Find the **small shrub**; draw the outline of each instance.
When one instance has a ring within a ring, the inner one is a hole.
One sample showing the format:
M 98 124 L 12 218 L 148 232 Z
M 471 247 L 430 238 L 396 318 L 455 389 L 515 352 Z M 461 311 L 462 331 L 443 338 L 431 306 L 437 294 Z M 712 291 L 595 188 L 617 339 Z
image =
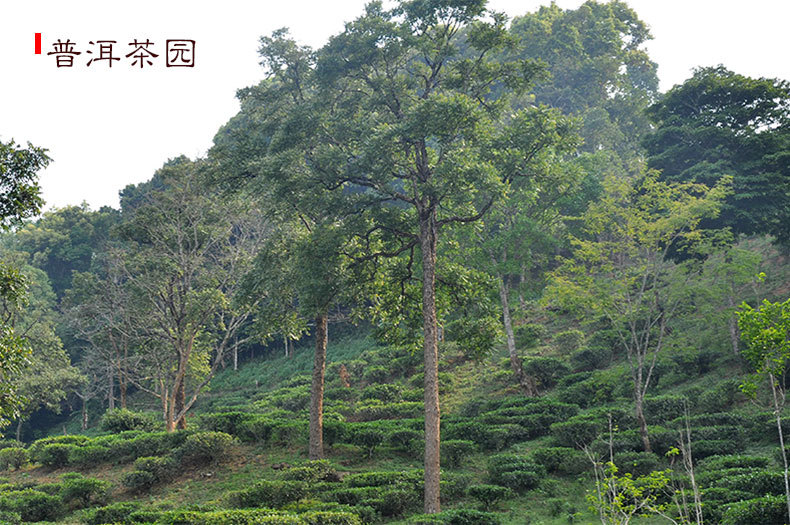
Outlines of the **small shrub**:
M 537 487 L 540 481 L 545 475 L 545 469 L 541 466 L 531 460 L 521 456 L 510 454 L 501 454 L 490 458 L 488 467 L 489 481 L 494 484 L 510 488 L 518 492 L 530 490 Z
M 138 493 L 147 491 L 157 483 L 156 477 L 151 472 L 135 470 L 126 474 L 122 479 L 122 484 L 130 490 L 130 491 Z
M 29 463 L 30 459 L 29 453 L 26 449 L 19 447 L 8 447 L 0 449 L 0 469 L 7 470 L 17 470 Z
M 545 326 L 541 324 L 532 323 L 528 324 L 523 324 L 516 327 L 514 333 L 517 347 L 521 349 L 528 349 L 537 346 L 541 343 L 542 339 L 546 337 L 547 330 Z
M 48 521 L 53 521 L 63 514 L 63 505 L 60 497 L 49 495 L 39 491 L 31 489 L 4 492 L 0 497 L 0 510 L 18 513 L 23 521 L 29 522 Z
M 134 430 L 147 431 L 154 431 L 157 425 L 156 421 L 150 416 L 146 414 L 134 412 L 126 409 L 115 409 L 106 412 L 102 418 L 101 423 L 102 430 L 115 433 Z
M 233 412 L 212 413 L 201 416 L 199 422 L 199 428 L 209 431 L 222 432 L 241 438 L 243 433 L 242 429 L 245 424 L 254 419 L 257 415 L 244 412 L 233 411 Z
M 293 481 L 302 481 L 314 484 L 320 482 L 336 482 L 340 480 L 340 476 L 334 466 L 328 460 L 317 460 L 310 461 L 299 466 L 290 468 L 283 473 L 283 479 Z
M 575 475 L 583 473 L 590 468 L 590 463 L 584 453 L 573 448 L 567 447 L 542 447 L 532 451 L 532 457 L 535 462 L 543 466 L 547 472 L 568 475 Z
M 572 354 L 570 360 L 572 368 L 574 372 L 591 371 L 604 368 L 611 362 L 612 357 L 612 353 L 609 348 L 601 346 L 595 346 L 581 349 Z
M 614 463 L 622 473 L 631 473 L 634 478 L 646 475 L 655 470 L 658 470 L 659 463 L 659 459 L 655 454 L 646 452 L 622 452 L 614 455 Z
M 420 494 L 415 490 L 411 490 L 405 487 L 399 487 L 381 492 L 374 498 L 363 500 L 361 504 L 373 507 L 381 516 L 388 518 L 396 517 L 402 515 L 408 510 L 415 508 L 418 504 L 420 500 Z
M 585 341 L 585 336 L 582 331 L 575 329 L 571 329 L 565 331 L 559 332 L 554 335 L 553 341 L 554 345 L 562 354 L 567 355 L 577 350 L 583 346 Z
M 67 466 L 69 463 L 69 458 L 72 453 L 72 451 L 78 448 L 76 445 L 68 444 L 54 443 L 43 446 L 37 458 L 42 465 L 52 468 L 61 468 Z
M 423 433 L 413 430 L 405 429 L 390 433 L 387 439 L 388 444 L 393 448 L 402 452 L 418 452 L 418 443 L 424 439 Z
M 298 501 L 307 495 L 307 484 L 300 481 L 261 481 L 256 483 L 250 488 L 229 493 L 227 497 L 230 506 L 237 508 L 265 507 L 278 508 L 290 503 Z
M 561 446 L 581 448 L 592 443 L 596 439 L 603 429 L 603 423 L 599 420 L 590 418 L 586 416 L 574 416 L 567 421 L 555 423 L 550 426 L 551 434 L 556 442 Z
M 457 468 L 460 464 L 462 459 L 473 453 L 477 448 L 474 442 L 467 440 L 446 440 L 441 442 L 441 452 L 440 457 L 445 461 L 446 465 L 452 468 Z
M 361 398 L 363 400 L 375 399 L 387 403 L 393 403 L 401 400 L 402 387 L 394 384 L 375 384 L 367 387 L 362 391 Z
M 501 519 L 497 514 L 480 511 L 472 509 L 453 509 L 434 514 L 413 516 L 408 522 L 411 525 L 501 525 Z
M 109 523 L 128 523 L 127 520 L 131 513 L 139 509 L 140 504 L 132 502 L 123 502 L 121 503 L 116 503 L 88 511 L 84 518 L 86 525 L 101 525 Z
M 649 424 L 663 424 L 676 419 L 684 415 L 685 407 L 690 405 L 686 396 L 668 395 L 662 395 L 660 396 L 647 396 L 644 400 L 644 413 Z
M 63 502 L 73 508 L 84 508 L 96 504 L 106 504 L 111 484 L 108 482 L 92 478 L 86 478 L 79 474 L 69 474 L 63 476 L 63 481 L 61 482 L 60 495 Z
M 102 446 L 90 445 L 71 448 L 69 452 L 68 464 L 82 468 L 88 468 L 109 460 L 113 457 L 113 452 L 111 448 Z
M 384 383 L 388 378 L 390 374 L 389 370 L 382 366 L 369 366 L 363 373 L 363 380 L 367 383 Z
M 382 429 L 371 426 L 356 429 L 351 436 L 352 443 L 363 449 L 367 454 L 367 458 L 372 458 L 375 450 L 379 446 L 384 442 L 386 435 L 383 429 Z
M 787 503 L 784 496 L 765 496 L 751 500 L 743 501 L 732 504 L 724 513 L 722 521 L 722 525 L 743 525 L 766 524 L 778 524 L 787 522 Z
M 722 456 L 710 456 L 699 462 L 700 469 L 709 470 L 717 470 L 733 468 L 767 468 L 770 463 L 770 459 L 765 457 L 759 456 L 735 455 L 726 455 Z
M 512 491 L 508 488 L 496 485 L 480 484 L 473 485 L 468 488 L 468 495 L 479 501 L 481 503 L 485 510 L 490 510 L 500 501 L 512 497 L 513 495 Z
M 255 415 L 249 419 L 242 420 L 235 426 L 237 435 L 242 441 L 263 443 L 271 439 L 276 423 L 268 417 Z
M 232 436 L 222 432 L 201 432 L 188 436 L 185 442 L 178 450 L 178 455 L 183 461 L 192 463 L 203 464 L 217 462 L 223 459 L 228 455 L 233 442 Z
M 557 384 L 559 380 L 568 375 L 570 371 L 568 365 L 564 362 L 558 359 L 549 357 L 532 357 L 524 360 L 523 365 L 523 369 L 524 373 L 534 378 L 537 382 L 538 386 L 542 391 L 553 387 Z

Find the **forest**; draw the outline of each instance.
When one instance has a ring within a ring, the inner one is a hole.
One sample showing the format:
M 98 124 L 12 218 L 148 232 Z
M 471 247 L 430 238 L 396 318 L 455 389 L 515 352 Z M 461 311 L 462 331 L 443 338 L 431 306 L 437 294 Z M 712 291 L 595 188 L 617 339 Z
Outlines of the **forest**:
M 307 48 L 282 29 L 260 38 L 261 82 L 238 90 L 239 111 L 218 130 L 206 156 L 168 158 L 148 181 L 121 189 L 119 208 L 76 205 L 45 210 L 38 178 L 51 159 L 45 144 L 0 144 L 0 523 L 360 525 L 370 523 L 437 524 L 790 524 L 788 369 L 790 355 L 790 83 L 784 79 L 747 77 L 723 66 L 700 65 L 686 81 L 660 93 L 657 67 L 644 46 L 652 38 L 647 24 L 625 2 L 589 0 L 574 10 L 548 5 L 512 18 L 488 9 L 485 0 L 401 0 L 390 5 L 375 0 L 319 49 Z

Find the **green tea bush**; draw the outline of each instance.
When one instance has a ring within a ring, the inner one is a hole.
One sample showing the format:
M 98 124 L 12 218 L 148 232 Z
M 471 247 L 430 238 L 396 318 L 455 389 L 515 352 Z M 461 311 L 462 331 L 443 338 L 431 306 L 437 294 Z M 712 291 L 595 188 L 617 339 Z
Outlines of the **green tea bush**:
M 102 507 L 92 509 L 85 514 L 83 519 L 86 525 L 101 525 L 110 523 L 115 524 L 125 524 L 129 523 L 128 519 L 133 512 L 139 510 L 141 504 L 134 502 L 123 502 L 121 503 L 115 503 Z
M 481 449 L 489 451 L 496 450 L 500 450 L 507 446 L 509 434 L 508 430 L 497 426 L 492 426 L 479 419 L 471 419 L 471 420 L 452 422 L 447 422 L 442 433 L 449 440 L 470 440 L 476 443 Z
M 491 483 L 513 489 L 514 491 L 521 492 L 533 489 L 537 487 L 540 481 L 546 474 L 545 469 L 540 465 L 525 457 L 512 454 L 501 454 L 490 457 L 488 467 L 488 478 Z
M 646 475 L 655 470 L 658 470 L 659 464 L 659 459 L 655 454 L 647 452 L 623 452 L 614 455 L 614 463 L 621 473 L 631 473 L 634 478 Z
M 18 513 L 23 521 L 29 522 L 48 521 L 54 521 L 64 513 L 63 503 L 59 496 L 52 496 L 36 490 L 30 489 L 4 492 L 0 495 L 0 510 L 9 512 Z
M 132 492 L 139 493 L 149 490 L 152 487 L 157 483 L 157 479 L 151 472 L 135 470 L 124 475 L 122 479 L 122 484 Z
M 0 439 L 0 450 L 7 448 L 23 448 L 25 445 L 21 442 L 14 439 Z
M 414 470 L 410 471 L 374 471 L 355 474 L 351 474 L 344 479 L 344 484 L 352 488 L 361 487 L 374 487 L 402 485 L 418 486 L 422 481 L 424 473 L 420 470 Z
M 756 496 L 784 494 L 784 479 L 783 472 L 777 471 L 757 470 L 752 472 L 730 476 L 725 476 L 712 481 L 712 486 L 728 489 L 734 491 L 748 492 Z
M 114 451 L 110 447 L 91 445 L 74 447 L 69 450 L 68 463 L 69 465 L 81 468 L 88 468 L 93 467 L 104 462 L 110 461 L 114 456 Z
M 363 449 L 366 453 L 368 458 L 372 458 L 376 448 L 380 446 L 384 441 L 387 435 L 385 429 L 377 426 L 370 425 L 366 427 L 356 427 L 350 437 L 352 444 L 356 445 Z
M 365 382 L 369 384 L 376 383 L 384 383 L 389 377 L 390 373 L 389 369 L 383 366 L 370 366 L 364 370 L 362 377 Z
M 686 396 L 670 395 L 661 395 L 659 396 L 646 396 L 644 400 L 644 412 L 648 424 L 662 424 L 676 419 L 684 415 L 685 407 L 690 405 Z
M 170 456 L 162 457 L 142 457 L 137 459 L 134 464 L 135 470 L 127 474 L 122 481 L 123 485 L 132 491 L 137 492 L 145 491 L 157 484 L 166 482 L 174 476 L 177 466 L 175 459 Z
M 536 380 L 538 386 L 542 391 L 553 387 L 559 382 L 558 381 L 570 373 L 570 369 L 565 362 L 555 358 L 547 357 L 531 357 L 523 360 L 522 368 L 524 373 L 532 377 Z
M 156 525 L 278 525 L 305 525 L 305 521 L 295 515 L 275 512 L 261 509 L 262 510 L 218 510 L 205 512 L 180 510 L 163 513 Z
M 198 425 L 201 430 L 221 432 L 242 438 L 242 428 L 244 424 L 256 418 L 256 415 L 247 412 L 231 411 L 232 412 L 211 413 L 200 416 Z
M 570 359 L 571 367 L 574 372 L 578 372 L 591 371 L 604 368 L 611 362 L 612 357 L 612 353 L 609 348 L 601 346 L 592 346 L 587 348 L 583 348 L 573 353 Z
M 762 469 L 767 468 L 770 464 L 770 459 L 762 456 L 736 455 L 717 455 L 710 456 L 699 462 L 699 470 L 717 470 L 733 468 L 755 468 Z
M 731 455 L 739 453 L 743 450 L 745 445 L 743 441 L 731 439 L 720 439 L 716 440 L 702 440 L 693 442 L 692 449 L 695 459 L 702 459 L 710 456 L 719 455 Z
M 501 519 L 497 514 L 470 509 L 453 509 L 434 514 L 418 515 L 411 518 L 406 522 L 412 525 L 502 525 Z
M 176 452 L 177 457 L 183 461 L 188 463 L 203 464 L 217 462 L 227 457 L 233 444 L 233 437 L 228 434 L 221 432 L 214 432 L 208 431 L 196 433 L 187 437 L 185 441 Z
M 239 439 L 246 442 L 256 442 L 261 443 L 269 441 L 272 437 L 276 422 L 268 417 L 259 415 L 253 415 L 250 418 L 239 422 L 236 428 L 236 434 Z
M 54 468 L 61 468 L 67 466 L 69 463 L 69 458 L 72 453 L 72 451 L 78 448 L 77 446 L 72 444 L 53 443 L 43 446 L 37 454 L 36 459 L 38 462 L 47 467 Z
M 387 404 L 376 401 L 372 403 L 360 405 L 356 410 L 355 417 L 358 421 L 375 421 L 385 419 L 407 419 L 417 417 L 423 413 L 423 404 L 418 402 L 400 402 Z
M 316 460 L 310 461 L 298 466 L 289 468 L 283 472 L 283 479 L 291 481 L 304 481 L 312 484 L 320 482 L 336 482 L 340 481 L 340 475 L 333 465 L 327 460 Z
M 473 485 L 468 488 L 468 495 L 480 502 L 485 510 L 490 510 L 500 501 L 513 497 L 513 492 L 508 488 L 497 485 L 477 484 L 478 485 Z
M 567 355 L 577 350 L 583 346 L 585 342 L 585 336 L 582 331 L 575 329 L 568 330 L 556 333 L 553 338 L 553 344 L 562 354 Z
M 771 495 L 745 501 L 734 503 L 724 512 L 721 524 L 727 525 L 783 524 L 787 522 L 787 503 L 784 496 L 769 496 Z
M 541 447 L 532 451 L 531 457 L 537 463 L 543 466 L 547 472 L 552 473 L 566 475 L 578 475 L 590 469 L 591 464 L 583 452 L 569 447 Z
M 126 409 L 115 409 L 106 412 L 102 418 L 100 426 L 102 430 L 115 433 L 132 430 L 149 431 L 155 430 L 157 423 L 150 415 L 131 411 Z
M 111 486 L 111 483 L 93 478 L 87 478 L 75 473 L 70 473 L 62 477 L 62 481 L 60 485 L 60 496 L 64 504 L 72 508 L 84 508 L 94 505 L 102 505 L 107 503 Z
M 387 443 L 393 448 L 401 452 L 414 453 L 420 453 L 421 442 L 424 438 L 424 433 L 414 430 L 405 429 L 392 432 L 387 436 Z
M 391 403 L 402 400 L 402 389 L 400 386 L 393 384 L 375 384 L 366 387 L 362 392 L 361 397 L 362 400 L 368 400 L 372 399 L 381 401 L 385 403 Z
M 587 416 L 574 416 L 566 421 L 555 423 L 550 426 L 550 432 L 555 442 L 560 446 L 569 447 L 581 448 L 592 443 L 602 432 L 604 428 L 604 423 L 600 420 L 591 418 Z
M 301 481 L 278 481 L 261 481 L 246 489 L 232 492 L 227 495 L 228 502 L 231 507 L 240 508 L 265 507 L 278 508 L 306 497 L 308 493 L 307 484 Z
M 5 470 L 17 470 L 28 464 L 30 461 L 30 455 L 26 449 L 19 447 L 8 447 L 0 449 L 0 469 Z
M 457 468 L 461 463 L 463 458 L 467 457 L 476 451 L 477 447 L 474 442 L 467 440 L 445 440 L 441 442 L 441 452 L 440 456 L 443 462 L 450 468 Z
M 515 339 L 516 344 L 519 349 L 529 349 L 539 345 L 546 336 L 548 331 L 544 325 L 535 323 L 517 325 L 514 330 Z

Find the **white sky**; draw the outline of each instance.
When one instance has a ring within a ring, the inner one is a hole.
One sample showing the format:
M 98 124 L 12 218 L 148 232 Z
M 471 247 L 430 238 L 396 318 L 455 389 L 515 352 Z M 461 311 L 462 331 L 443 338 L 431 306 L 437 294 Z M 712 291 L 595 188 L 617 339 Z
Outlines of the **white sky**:
M 184 154 L 192 158 L 205 154 L 217 129 L 237 112 L 236 89 L 257 83 L 263 75 L 257 57 L 258 37 L 286 25 L 300 42 L 317 47 L 363 11 L 364 0 L 292 0 L 284 3 L 267 0 L 186 0 L 109 2 L 96 0 L 0 0 L 0 138 L 49 148 L 53 163 L 42 174 L 41 181 L 48 208 L 88 202 L 92 207 L 118 204 L 118 191 L 128 184 L 145 181 L 169 158 Z M 654 38 L 647 47 L 653 60 L 658 63 L 662 91 L 688 78 L 693 67 L 720 64 L 742 74 L 790 79 L 790 69 L 787 22 L 790 17 L 790 2 L 784 0 L 633 0 L 628 2 L 651 28 Z M 162 61 L 164 40 L 182 38 L 197 40 L 195 69 L 165 68 L 161 62 L 142 70 L 132 68 L 125 57 L 110 69 L 103 63 L 85 67 L 89 40 L 117 40 L 115 56 L 123 56 L 131 50 L 126 44 L 136 38 L 153 40 Z M 55 67 L 55 56 L 47 56 L 57 38 L 73 40 L 81 54 L 71 69 Z M 536 0 L 489 0 L 489 7 L 516 16 L 535 9 L 544 2 Z M 43 55 L 34 55 L 34 33 L 43 33 Z M 562 8 L 577 8 L 582 0 L 558 0 Z

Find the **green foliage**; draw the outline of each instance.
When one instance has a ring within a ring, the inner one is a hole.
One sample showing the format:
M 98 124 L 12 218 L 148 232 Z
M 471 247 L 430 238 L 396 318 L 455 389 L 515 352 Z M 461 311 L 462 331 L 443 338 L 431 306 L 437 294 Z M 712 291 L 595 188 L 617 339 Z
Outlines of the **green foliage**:
M 564 355 L 569 355 L 583 347 L 585 341 L 585 336 L 582 331 L 575 329 L 568 330 L 556 333 L 553 338 L 553 345 Z
M 7 470 L 17 470 L 28 464 L 30 460 L 30 455 L 26 449 L 19 447 L 9 447 L 0 449 L 0 469 Z
M 139 503 L 133 502 L 121 502 L 112 504 L 102 507 L 92 509 L 85 514 L 85 521 L 86 525 L 102 525 L 110 523 L 126 524 L 129 517 L 132 513 L 140 508 Z
M 443 440 L 441 443 L 441 459 L 449 468 L 456 468 L 460 466 L 464 458 L 467 458 L 476 451 L 477 447 L 473 441 L 465 440 Z
M 176 452 L 181 461 L 188 463 L 206 464 L 219 462 L 227 457 L 234 442 L 233 437 L 223 432 L 201 432 L 190 435 L 186 439 Z
M 535 379 L 540 390 L 546 390 L 555 386 L 557 382 L 570 373 L 570 369 L 566 363 L 559 359 L 548 357 L 531 357 L 523 360 L 522 368 L 525 374 Z
M 52 468 L 61 468 L 67 466 L 69 462 L 69 458 L 73 450 L 77 448 L 76 445 L 60 443 L 51 443 L 53 444 L 44 445 L 40 452 L 34 458 L 43 465 Z
M 305 482 L 299 481 L 260 481 L 246 489 L 229 493 L 227 497 L 230 506 L 237 508 L 264 507 L 279 508 L 306 497 L 308 493 L 308 486 Z
M 591 371 L 602 368 L 609 364 L 612 358 L 612 350 L 603 346 L 589 346 L 591 347 L 581 349 L 573 353 L 570 360 L 573 372 L 586 371 Z
M 511 454 L 501 454 L 489 457 L 488 468 L 488 478 L 490 482 L 500 486 L 507 487 L 517 492 L 523 492 L 536 488 L 540 482 L 545 476 L 545 469 L 540 465 L 525 457 Z
M 29 522 L 48 521 L 54 521 L 64 512 L 62 500 L 59 496 L 52 496 L 36 490 L 30 489 L 10 491 L 0 493 L 0 510 L 18 513 L 23 521 Z
M 383 443 L 386 437 L 386 433 L 384 428 L 376 425 L 368 425 L 370 426 L 356 428 L 352 433 L 350 437 L 351 442 L 364 450 L 368 458 L 372 458 L 375 450 L 379 446 Z
M 590 469 L 590 462 L 583 452 L 569 447 L 539 447 L 532 451 L 531 456 L 534 461 L 544 467 L 548 473 L 554 473 L 564 475 L 578 475 Z
M 497 514 L 470 509 L 462 509 L 453 509 L 434 514 L 420 515 L 414 516 L 407 521 L 411 525 L 502 525 L 501 519 Z
M 135 470 L 125 475 L 122 481 L 123 485 L 133 491 L 140 492 L 147 490 L 157 484 L 165 482 L 174 476 L 178 464 L 172 456 L 155 457 L 141 457 L 135 460 L 134 465 Z
M 592 443 L 604 430 L 604 425 L 600 420 L 592 418 L 588 416 L 574 416 L 566 421 L 555 423 L 551 425 L 551 433 L 556 443 L 562 446 L 581 448 Z
M 646 452 L 622 452 L 614 455 L 614 462 L 623 473 L 627 473 L 637 477 L 645 476 L 658 469 L 659 463 L 659 458 L 655 454 Z
M 732 504 L 724 513 L 721 523 L 724 525 L 751 525 L 759 523 L 785 523 L 787 520 L 787 503 L 784 496 L 775 496 L 767 495 L 759 498 L 739 502 Z
M 669 470 L 661 471 L 653 471 L 646 475 L 635 478 L 629 473 L 618 474 L 619 470 L 613 462 L 608 462 L 603 467 L 599 466 L 600 472 L 596 477 L 595 492 L 588 494 L 587 499 L 591 505 L 590 509 L 599 514 L 602 523 L 629 523 L 632 518 L 636 516 L 654 514 L 665 515 L 670 512 L 671 505 L 663 495 L 670 485 Z
M 385 403 L 393 403 L 401 400 L 402 390 L 400 386 L 392 384 L 375 384 L 367 387 L 362 391 L 361 398 L 362 400 L 373 399 L 381 401 Z
M 513 497 L 513 492 L 508 488 L 496 485 L 479 484 L 477 485 L 471 485 L 468 489 L 468 495 L 479 501 L 486 511 L 491 510 L 499 501 Z
M 64 504 L 68 505 L 72 508 L 84 508 L 94 505 L 102 505 L 106 503 L 109 497 L 109 492 L 112 484 L 108 482 L 92 478 L 86 478 L 79 474 L 72 473 L 63 476 L 60 488 L 60 496 Z
M 340 480 L 338 472 L 332 464 L 326 460 L 315 460 L 304 463 L 299 466 L 289 468 L 283 472 L 283 480 L 302 481 L 312 484 L 320 482 L 335 482 Z
M 127 409 L 115 409 L 106 412 L 102 418 L 101 423 L 101 429 L 110 432 L 117 433 L 134 430 L 147 431 L 149 432 L 155 430 L 157 423 L 149 414 L 137 413 Z
M 522 324 L 515 327 L 514 332 L 517 347 L 521 349 L 529 349 L 539 345 L 543 338 L 547 337 L 547 330 L 545 326 L 541 324 L 531 323 L 533 324 Z
M 405 429 L 392 432 L 388 435 L 387 440 L 388 444 L 393 448 L 402 452 L 417 453 L 420 451 L 423 439 L 423 433 L 418 431 Z M 446 442 L 447 441 L 442 441 L 442 447 Z M 442 456 L 444 459 L 444 452 L 442 452 Z
M 686 407 L 690 406 L 688 400 L 685 396 L 669 395 L 664 395 L 660 396 L 646 396 L 644 400 L 644 409 L 647 420 L 649 424 L 663 424 L 676 419 L 684 415 Z

